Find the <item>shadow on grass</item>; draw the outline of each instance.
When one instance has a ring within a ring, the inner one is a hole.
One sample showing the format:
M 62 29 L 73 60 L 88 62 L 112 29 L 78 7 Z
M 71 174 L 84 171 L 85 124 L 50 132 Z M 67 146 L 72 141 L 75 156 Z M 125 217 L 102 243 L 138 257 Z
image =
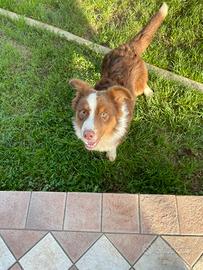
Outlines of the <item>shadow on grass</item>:
M 55 26 L 60 27 L 77 35 L 86 37 L 87 39 L 90 35 L 94 35 L 94 31 L 88 22 L 80 7 L 80 3 L 76 0 L 60 1 L 56 0 L 52 0 L 24 1 L 20 1 L 0 0 L 0 7 L 34 19 L 40 20 L 41 21 Z

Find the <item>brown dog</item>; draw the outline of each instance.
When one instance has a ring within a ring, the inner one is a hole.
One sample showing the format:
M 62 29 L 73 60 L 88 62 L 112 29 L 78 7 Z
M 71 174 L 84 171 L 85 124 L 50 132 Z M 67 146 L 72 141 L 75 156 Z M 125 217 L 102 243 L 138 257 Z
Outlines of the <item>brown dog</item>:
M 76 113 L 73 123 L 77 137 L 83 141 L 87 149 L 107 152 L 107 157 L 113 162 L 116 157 L 116 148 L 121 142 L 127 131 L 132 118 L 135 101 L 136 97 L 144 93 L 147 96 L 151 96 L 154 92 L 147 86 L 148 74 L 146 66 L 140 56 L 149 45 L 155 33 L 167 15 L 168 7 L 164 2 L 158 12 L 153 16 L 149 22 L 137 36 L 129 42 L 111 51 L 104 57 L 102 66 L 101 79 L 96 83 L 95 87 L 91 87 L 88 83 L 77 79 L 73 79 L 69 82 L 77 91 L 76 96 L 73 100 L 72 105 Z

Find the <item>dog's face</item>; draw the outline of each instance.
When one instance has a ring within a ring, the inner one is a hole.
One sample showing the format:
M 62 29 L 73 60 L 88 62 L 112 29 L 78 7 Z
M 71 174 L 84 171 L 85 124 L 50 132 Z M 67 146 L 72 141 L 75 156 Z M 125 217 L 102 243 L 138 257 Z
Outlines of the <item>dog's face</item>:
M 108 141 L 113 135 L 116 138 L 122 137 L 125 133 L 127 126 L 128 116 L 129 114 L 126 102 L 128 100 L 132 100 L 132 96 L 128 90 L 119 86 L 115 86 L 103 91 L 97 91 L 93 89 L 90 85 L 83 81 L 74 79 L 69 82 L 76 90 L 76 96 L 72 102 L 72 106 L 75 112 L 74 122 L 74 126 L 77 137 L 84 142 L 85 146 L 88 150 L 95 150 L 104 151 L 104 149 L 100 149 L 102 145 Z

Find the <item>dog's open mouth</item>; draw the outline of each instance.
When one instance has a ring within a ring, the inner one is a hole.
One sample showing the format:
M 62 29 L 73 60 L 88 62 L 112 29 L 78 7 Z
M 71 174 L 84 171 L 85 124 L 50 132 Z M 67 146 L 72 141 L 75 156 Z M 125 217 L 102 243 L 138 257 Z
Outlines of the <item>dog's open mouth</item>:
M 92 142 L 94 141 L 89 142 L 91 141 L 87 142 L 84 142 L 85 144 L 86 149 L 91 150 L 93 150 L 97 145 L 99 141 L 100 140 L 95 140 L 97 141 Z

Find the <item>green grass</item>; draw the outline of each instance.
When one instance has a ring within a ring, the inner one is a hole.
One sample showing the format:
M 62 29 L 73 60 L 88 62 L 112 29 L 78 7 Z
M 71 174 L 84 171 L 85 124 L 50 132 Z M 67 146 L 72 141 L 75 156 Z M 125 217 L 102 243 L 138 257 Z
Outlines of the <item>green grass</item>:
M 0 190 L 43 190 L 66 191 L 117 192 L 180 194 L 203 194 L 203 140 L 202 129 L 203 95 L 195 90 L 185 88 L 175 83 L 166 81 L 154 74 L 150 75 L 149 86 L 155 90 L 155 96 L 147 102 L 144 97 L 140 97 L 137 103 L 131 128 L 126 140 L 119 148 L 117 161 L 113 163 L 107 161 L 104 154 L 86 151 L 81 143 L 75 137 L 71 123 L 73 114 L 70 104 L 75 92 L 67 85 L 68 78 L 77 77 L 95 83 L 99 76 L 102 57 L 85 48 L 38 30 L 27 27 L 23 22 L 13 23 L 6 19 L 0 17 L 0 143 Z M 0 6 L 52 24 L 99 43 L 113 47 L 133 36 L 147 20 L 161 1 L 154 1 L 150 4 L 145 1 L 108 1 L 107 5 L 104 0 L 97 1 L 89 0 L 81 1 L 80 5 L 73 1 L 17 1 L 0 0 Z M 201 33 L 201 1 L 180 1 L 172 0 L 167 2 L 171 7 L 168 18 L 144 57 L 146 61 L 196 80 L 202 81 L 202 72 Z
M 0 0 L 0 6 L 23 15 L 31 17 L 50 24 L 54 25 L 78 35 L 89 39 L 97 43 L 109 46 L 112 48 L 133 37 L 149 19 L 152 14 L 159 8 L 163 0 L 156 0 L 152 1 L 144 0 L 107 0 L 68 0 L 66 1 L 60 0 Z M 203 48 L 202 44 L 203 36 L 203 21 L 202 17 L 203 11 L 203 3 L 199 0 L 182 1 L 178 0 L 166 0 L 169 7 L 169 13 L 166 20 L 157 34 L 149 50 L 145 53 L 144 58 L 147 62 L 158 66 L 198 81 L 203 81 L 203 74 L 202 70 L 203 62 L 203 57 L 199 57 L 203 54 Z

